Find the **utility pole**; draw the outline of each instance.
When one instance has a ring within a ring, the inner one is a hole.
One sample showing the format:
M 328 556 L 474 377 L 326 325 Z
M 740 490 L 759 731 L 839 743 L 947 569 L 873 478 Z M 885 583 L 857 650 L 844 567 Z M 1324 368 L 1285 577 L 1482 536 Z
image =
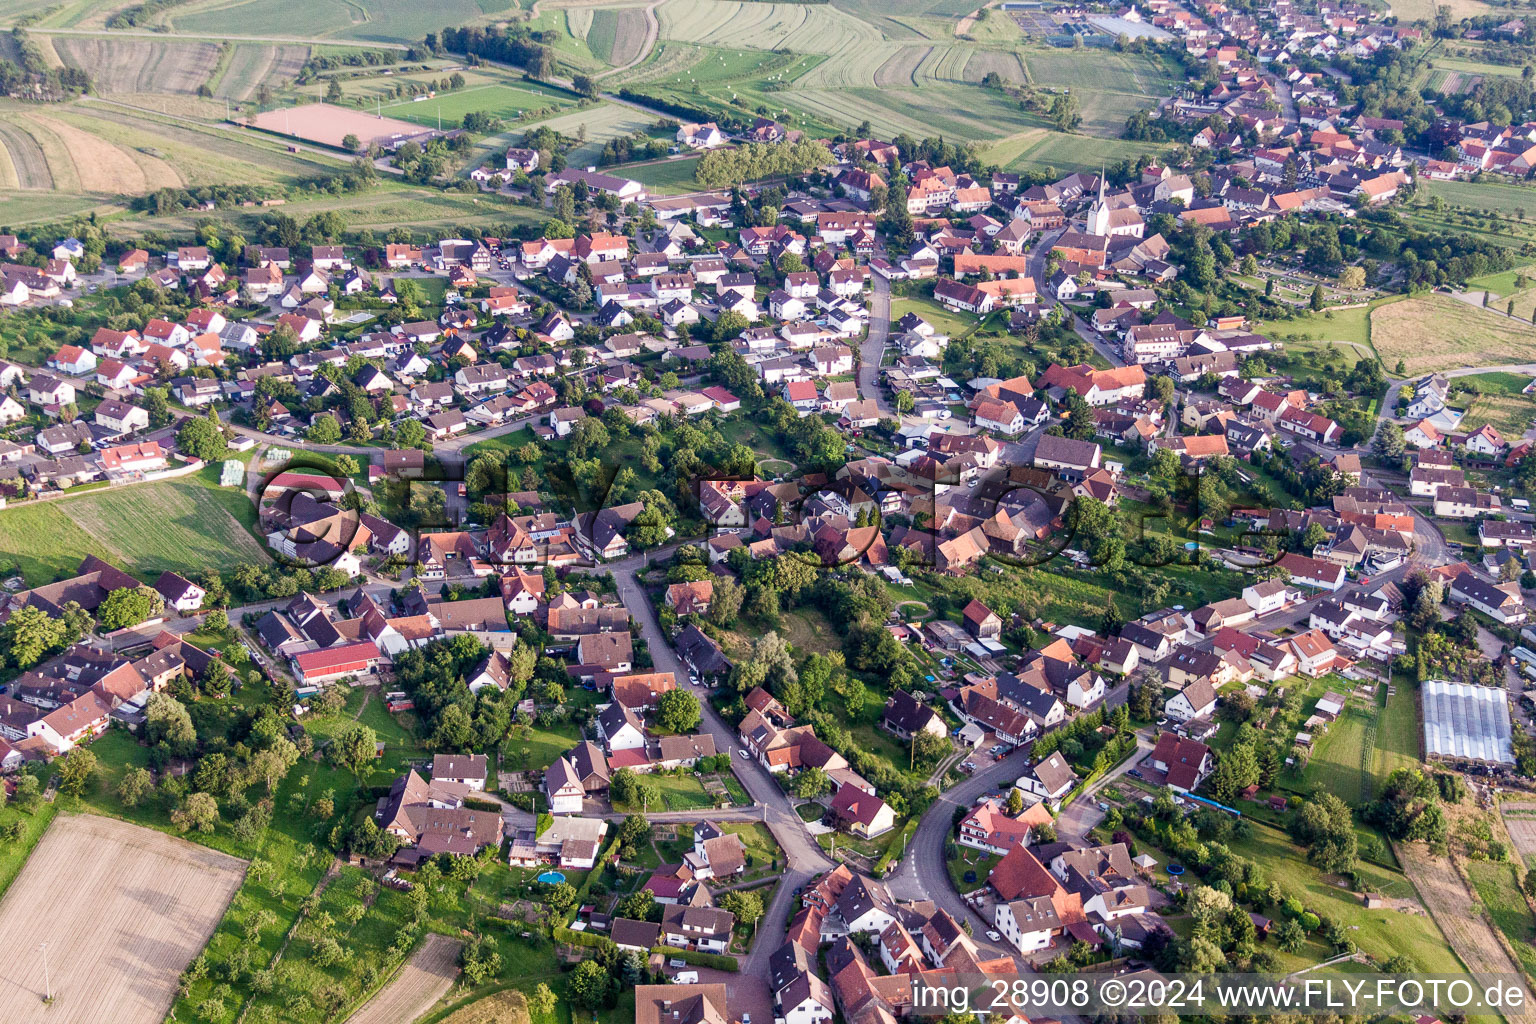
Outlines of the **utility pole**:
M 45 978 L 45 1002 L 52 1002 L 50 977 L 46 952 L 48 944 L 46 941 L 40 944 L 39 949 L 42 955 L 42 959 Z

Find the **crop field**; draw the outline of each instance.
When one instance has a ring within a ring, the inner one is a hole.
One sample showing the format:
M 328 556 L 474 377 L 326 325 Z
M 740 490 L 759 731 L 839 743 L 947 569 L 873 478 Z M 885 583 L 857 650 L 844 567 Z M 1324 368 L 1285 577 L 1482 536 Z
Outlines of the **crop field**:
M 282 211 L 299 220 L 321 213 L 335 211 L 343 216 L 350 230 L 371 229 L 382 232 L 398 226 L 420 231 L 423 237 L 442 237 L 441 231 L 471 224 L 543 224 L 548 214 L 491 197 L 457 193 L 387 182 L 369 192 L 337 196 L 320 195 L 315 198 L 289 202 Z M 139 237 L 148 231 L 193 233 L 206 215 L 189 210 L 184 213 L 160 218 L 135 213 L 112 220 L 107 229 L 115 236 L 127 239 Z M 265 210 L 253 209 L 223 211 L 223 220 L 244 232 L 254 232 Z
M 0 109 L 0 139 L 15 161 L 18 155 L 34 160 L 41 153 L 41 173 L 60 191 L 90 191 L 94 187 L 113 194 L 125 194 L 185 183 L 290 181 L 309 178 L 335 170 L 337 162 L 307 153 L 288 153 L 280 141 L 259 135 L 196 123 L 186 118 L 134 110 L 107 102 L 84 100 L 70 105 L 23 109 L 45 112 L 16 114 Z
M 1173 86 L 1171 74 L 1160 59 L 1144 55 L 1096 53 L 1092 62 L 1059 50 L 1036 48 L 1015 52 L 955 39 L 953 13 L 932 19 L 913 5 L 862 21 L 835 5 L 793 5 L 722 0 L 668 0 L 659 9 L 662 42 L 648 62 L 614 80 L 671 101 L 705 109 L 750 114 L 765 106 L 776 117 L 810 132 L 834 130 L 867 120 L 882 135 L 942 136 L 983 141 L 1017 137 L 1044 124 L 1007 95 L 977 87 L 990 72 L 1009 82 L 1071 87 L 1077 96 L 1085 134 L 1115 139 L 1131 113 L 1150 107 Z M 1062 167 L 1098 166 L 1106 155 L 1092 140 L 1052 144 L 1046 157 L 1022 151 L 1043 139 L 1024 137 L 1007 156 L 1023 165 L 1042 165 L 1056 158 Z M 596 20 L 585 40 L 598 52 Z M 1118 147 L 1139 153 L 1149 148 L 1143 142 Z
M 1516 320 L 1438 293 L 1382 305 L 1371 313 L 1371 337 L 1384 364 L 1391 367 L 1401 358 L 1409 375 L 1465 366 L 1508 364 L 1528 362 L 1533 329 L 1529 321 Z
M 1421 898 L 1449 941 L 1450 947 L 1471 973 L 1515 973 L 1515 965 L 1499 941 L 1493 927 L 1473 900 L 1472 895 L 1448 857 L 1435 855 L 1422 844 L 1404 843 L 1397 846 L 1398 855 Z
M 54 178 L 50 171 L 47 157 L 38 141 L 19 119 L 14 121 L 0 113 L 0 149 L 5 150 L 9 172 L 5 178 L 7 186 L 25 189 L 50 189 L 54 187 Z
M 457 959 L 462 943 L 439 934 L 429 934 L 396 975 L 384 988 L 348 1019 L 347 1024 L 394 1024 L 414 1020 L 428 1010 L 447 992 L 458 972 Z
M 642 8 L 599 8 L 592 13 L 591 24 L 585 39 L 592 54 L 605 63 L 620 66 L 628 64 L 640 56 L 647 32 L 647 22 Z
M 435 0 L 427 4 L 416 0 L 367 0 L 319 5 L 303 0 L 197 0 L 163 13 L 156 22 L 167 30 L 183 34 L 221 36 L 232 25 L 240 25 L 239 34 L 251 36 L 334 38 L 341 40 L 365 40 L 405 44 L 418 43 L 428 32 L 435 32 L 446 26 L 467 24 L 512 5 L 502 0 Z
M 1428 181 L 1422 187 L 1429 196 L 1439 196 L 1449 204 L 1474 210 L 1494 211 L 1502 214 L 1519 216 L 1521 211 L 1529 214 L 1536 213 L 1536 188 L 1507 182 L 1485 181 L 1476 183 L 1461 181 Z
M 1077 97 L 1083 132 L 1118 137 L 1128 117 L 1138 111 L 1155 105 L 1155 98 L 1169 94 L 1174 83 L 1165 65 L 1156 57 L 1124 53 L 1102 52 L 1086 58 L 1068 50 L 1035 48 L 1021 54 L 1030 81 L 1042 86 L 1069 89 Z
M 1136 157 L 1143 153 L 1161 154 L 1169 145 L 1110 138 L 1101 138 L 1059 132 L 1042 126 L 1035 126 L 999 140 L 983 153 L 984 159 L 1008 170 L 1055 168 L 1063 172 L 1092 169 L 1104 162 Z
M 132 572 L 151 577 L 166 569 L 182 571 L 231 567 L 242 562 L 266 563 L 269 559 L 264 547 L 231 512 L 220 498 L 244 500 L 232 493 L 222 496 L 193 477 L 136 486 L 94 491 L 42 505 L 23 505 L 0 511 L 0 534 L 7 560 L 16 560 L 31 584 L 49 581 L 62 570 L 72 569 L 86 553 L 95 553 Z
M 300 45 L 270 45 L 243 43 L 235 46 L 213 91 L 215 98 L 242 101 L 252 98 L 263 81 L 275 90 L 286 86 L 291 83 L 310 56 L 310 47 Z
M 193 93 L 208 80 L 219 62 L 220 46 L 211 42 L 162 42 L 157 40 L 123 39 L 60 35 L 52 38 L 54 49 L 65 64 L 85 70 L 90 76 L 96 91 L 106 94 L 129 92 Z
M 1528 869 L 1536 865 L 1536 803 L 1506 800 L 1499 805 L 1514 848 Z
M 419 102 L 408 99 L 382 106 L 386 117 L 408 121 L 428 127 L 437 127 L 440 112 L 444 128 L 458 127 L 466 114 L 478 112 L 491 113 L 506 121 L 515 121 L 529 111 L 546 110 L 553 112 L 569 108 L 573 102 L 566 94 L 534 85 L 519 84 L 490 84 L 443 93 Z
M 30 950 L 47 941 L 53 1003 L 44 1003 L 43 963 L 36 956 L 14 957 L 5 971 L 8 984 L 0 985 L 0 1018 L 13 1024 L 110 1020 L 117 1024 L 151 1024 L 162 1019 L 173 1002 L 178 976 L 207 941 L 244 876 L 246 864 L 234 857 L 129 823 L 99 816 L 67 814 L 55 819 L 0 905 L 0 940 L 9 951 Z
M 1012 52 L 992 50 L 978 50 L 971 54 L 965 67 L 964 80 L 979 83 L 990 73 L 995 72 L 1005 81 L 1017 84 L 1025 81 L 1025 73 L 1018 55 Z

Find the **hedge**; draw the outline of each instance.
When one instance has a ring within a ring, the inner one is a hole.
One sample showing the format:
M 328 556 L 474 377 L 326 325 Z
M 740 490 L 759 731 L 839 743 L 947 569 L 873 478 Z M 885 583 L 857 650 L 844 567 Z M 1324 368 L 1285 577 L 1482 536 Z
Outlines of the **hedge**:
M 559 926 L 553 929 L 553 937 L 557 941 L 573 945 L 595 948 L 599 948 L 606 942 L 612 941 L 605 936 L 587 931 L 576 931 L 564 926 Z
M 731 972 L 739 971 L 739 963 L 734 956 L 686 950 L 666 945 L 659 945 L 651 949 L 652 953 L 660 954 L 666 957 L 680 959 L 691 965 L 709 967 Z
M 889 841 L 884 853 L 873 867 L 873 876 L 881 879 L 893 860 L 901 856 L 919 824 L 919 819 L 913 818 Z

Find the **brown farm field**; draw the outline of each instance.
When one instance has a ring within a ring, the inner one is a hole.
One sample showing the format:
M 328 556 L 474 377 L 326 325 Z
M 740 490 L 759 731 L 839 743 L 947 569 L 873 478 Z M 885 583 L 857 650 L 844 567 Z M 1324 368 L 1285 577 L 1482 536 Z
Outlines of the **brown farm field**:
M 393 979 L 347 1020 L 347 1024 L 400 1024 L 414 1020 L 431 1008 L 448 990 L 458 973 L 457 960 L 462 943 L 439 934 L 429 934 Z
M 65 64 L 83 69 L 89 73 L 97 91 L 108 94 L 126 92 L 194 93 L 207 80 L 219 62 L 220 46 L 211 42 L 164 42 L 153 40 L 57 36 L 52 38 L 54 49 Z
M 1438 293 L 1380 305 L 1371 314 L 1371 340 L 1385 366 L 1392 367 L 1401 358 L 1408 376 L 1461 367 L 1521 363 L 1529 361 L 1532 341 L 1536 341 L 1536 327 L 1527 321 L 1512 319 Z
M 1519 975 L 1519 970 L 1455 866 L 1449 858 L 1432 853 L 1421 843 L 1401 843 L 1394 846 L 1405 873 L 1414 885 L 1421 899 L 1445 935 L 1453 951 L 1468 971 L 1474 974 L 1498 974 Z
M 91 815 L 61 814 L 52 824 L 0 905 L 0 943 L 14 954 L 0 981 L 0 1019 L 10 1024 L 153 1024 L 163 1019 L 174 998 L 178 975 L 204 946 L 245 874 L 245 861 L 127 822 Z M 43 1003 L 43 963 L 35 951 L 46 943 L 53 1003 Z
M 1536 866 L 1536 803 L 1528 802 L 1506 802 L 1501 805 L 1505 825 L 1515 848 L 1528 870 Z

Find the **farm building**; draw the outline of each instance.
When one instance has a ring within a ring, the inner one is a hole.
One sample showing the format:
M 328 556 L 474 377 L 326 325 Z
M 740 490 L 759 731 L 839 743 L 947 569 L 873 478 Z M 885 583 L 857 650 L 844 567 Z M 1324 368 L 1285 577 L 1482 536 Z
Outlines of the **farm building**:
M 1432 679 L 1423 685 L 1423 709 L 1425 752 L 1428 759 L 1496 765 L 1514 765 L 1507 692 L 1502 689 Z

